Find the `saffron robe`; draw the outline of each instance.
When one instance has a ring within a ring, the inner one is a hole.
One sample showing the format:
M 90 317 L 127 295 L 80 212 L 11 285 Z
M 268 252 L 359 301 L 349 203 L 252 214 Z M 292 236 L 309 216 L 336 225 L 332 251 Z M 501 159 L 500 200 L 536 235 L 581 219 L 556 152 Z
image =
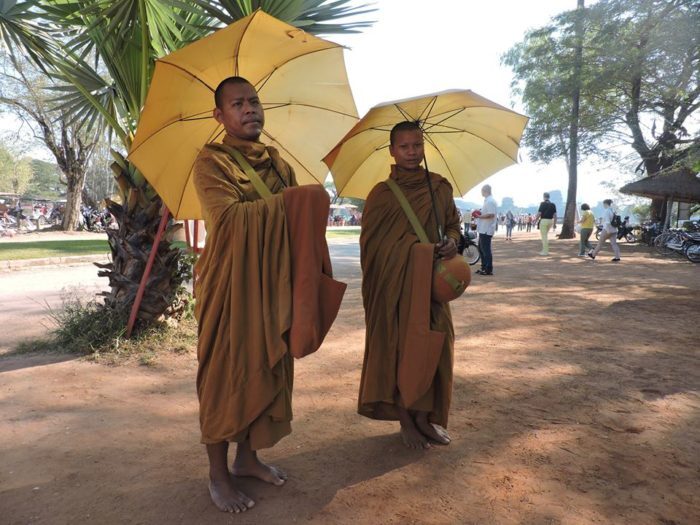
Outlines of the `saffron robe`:
M 197 390 L 200 403 L 201 442 L 207 444 L 229 441 L 241 442 L 249 438 L 253 450 L 270 447 L 291 432 L 293 372 L 293 360 L 288 351 L 287 336 L 292 320 L 292 282 L 290 246 L 282 192 L 285 186 L 297 186 L 294 171 L 273 148 L 227 135 L 223 142 L 239 150 L 274 194 L 271 198 L 261 199 L 247 176 L 229 155 L 212 144 L 204 146 L 194 166 L 194 182 L 202 207 L 207 233 L 206 247 L 196 266 L 197 273 L 195 314 L 198 321 L 198 359 Z
M 431 280 L 432 264 L 425 266 L 425 249 L 417 250 L 418 238 L 398 201 L 386 183 L 380 182 L 369 194 L 364 207 L 360 239 L 361 261 L 363 277 L 362 291 L 366 325 L 365 353 L 360 385 L 358 412 L 369 418 L 387 420 L 399 420 L 394 397 L 398 389 L 399 366 L 401 361 L 401 350 L 407 343 L 405 336 L 410 328 L 409 318 L 412 311 L 429 312 L 430 329 L 444 334 L 442 349 L 436 359 L 435 375 L 428 383 L 423 380 L 425 365 L 424 360 L 404 361 L 400 364 L 403 383 L 426 384 L 419 392 L 401 392 L 403 399 L 412 398 L 406 409 L 427 411 L 431 422 L 447 427 L 452 390 L 454 333 L 449 304 L 432 302 L 426 293 L 416 294 L 416 286 Z M 425 171 L 405 171 L 392 165 L 391 177 L 402 190 L 425 230 L 431 243 L 439 242 Z M 445 236 L 459 242 L 459 214 L 454 203 L 451 186 L 447 180 L 439 175 L 430 173 L 431 181 Z M 412 309 L 411 300 L 420 297 L 431 304 Z M 421 268 L 424 274 L 415 275 L 415 268 Z

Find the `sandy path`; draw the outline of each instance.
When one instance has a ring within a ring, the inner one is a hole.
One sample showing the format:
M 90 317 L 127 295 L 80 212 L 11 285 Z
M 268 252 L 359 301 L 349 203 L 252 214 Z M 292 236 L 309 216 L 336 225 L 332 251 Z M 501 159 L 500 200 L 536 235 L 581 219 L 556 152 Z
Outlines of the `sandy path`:
M 108 279 L 97 275 L 98 270 L 92 263 L 41 267 L 29 267 L 18 270 L 0 272 L 1 307 L 0 312 L 0 356 L 8 351 L 21 340 L 42 335 L 47 329 L 55 326 L 51 317 L 52 312 L 61 308 L 63 301 L 73 297 L 90 298 L 100 291 L 108 288 Z
M 473 286 L 453 307 L 457 335 L 454 396 L 449 427 L 454 439 L 449 447 L 411 453 L 399 445 L 395 424 L 365 420 L 354 413 L 363 348 L 363 324 L 356 245 L 346 242 L 332 243 L 336 273 L 350 285 L 339 319 L 320 352 L 296 364 L 294 433 L 264 455 L 290 471 L 290 483 L 280 489 L 247 480 L 244 488 L 259 502 L 256 508 L 242 516 L 224 516 L 210 505 L 205 487 L 206 461 L 198 437 L 194 354 L 163 355 L 152 368 L 128 365 L 117 368 L 53 356 L 3 357 L 0 362 L 0 521 L 10 524 L 143 523 L 198 523 L 539 524 L 694 524 L 700 522 L 700 386 L 698 306 L 700 266 L 649 256 L 645 249 L 623 245 L 623 264 L 613 265 L 607 256 L 593 262 L 575 258 L 573 241 L 553 242 L 551 258 L 537 258 L 538 241 L 521 237 L 510 243 L 495 241 L 495 278 L 476 277 Z

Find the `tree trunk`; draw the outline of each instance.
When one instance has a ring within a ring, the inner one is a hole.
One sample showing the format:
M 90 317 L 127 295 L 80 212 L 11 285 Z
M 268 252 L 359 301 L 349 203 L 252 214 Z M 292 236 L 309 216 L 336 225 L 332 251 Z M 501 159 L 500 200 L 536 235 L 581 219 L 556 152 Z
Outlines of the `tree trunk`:
M 137 318 L 137 331 L 151 324 L 162 316 L 177 316 L 185 310 L 186 305 L 183 284 L 191 278 L 191 266 L 182 257 L 184 251 L 171 245 L 172 235 L 183 225 L 170 223 L 158 247 L 153 245 L 161 216 L 162 202 L 159 197 L 148 198 L 134 183 L 130 173 L 133 169 L 120 153 L 112 152 L 117 161 L 111 165 L 124 202 L 120 204 L 106 199 L 107 207 L 116 220 L 119 229 L 108 229 L 107 234 L 111 252 L 111 263 L 95 265 L 102 269 L 97 275 L 108 277 L 111 290 L 103 293 L 105 306 L 127 315 L 132 307 L 151 249 L 157 251 Z
M 577 16 L 575 28 L 576 42 L 573 81 L 572 104 L 569 137 L 569 159 L 568 163 L 569 179 L 564 218 L 559 238 L 568 239 L 576 237 L 574 225 L 576 214 L 577 182 L 578 147 L 579 120 L 583 42 L 583 18 L 584 0 L 577 0 Z
M 78 168 L 71 173 L 65 173 L 67 181 L 67 189 L 66 202 L 62 226 L 62 231 L 72 231 L 77 230 L 79 218 L 81 212 L 82 194 L 82 189 L 85 178 L 85 171 Z

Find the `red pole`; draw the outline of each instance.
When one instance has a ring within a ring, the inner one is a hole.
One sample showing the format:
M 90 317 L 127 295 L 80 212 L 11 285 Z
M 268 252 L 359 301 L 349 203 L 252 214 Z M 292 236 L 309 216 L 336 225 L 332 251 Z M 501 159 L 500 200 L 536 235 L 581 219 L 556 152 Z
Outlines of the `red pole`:
M 184 224 L 186 240 L 188 247 L 191 246 L 191 237 L 189 229 L 189 222 L 188 220 L 184 220 Z
M 198 248 L 199 228 L 199 221 L 195 219 L 194 221 L 193 242 L 193 249 L 194 253 L 198 253 Z
M 163 204 L 162 216 L 147 263 L 145 270 L 140 283 L 130 315 L 127 326 L 126 336 L 128 339 L 131 335 L 145 290 L 146 284 L 151 272 L 156 253 L 170 215 L 168 208 Z
M 194 240 L 193 245 L 193 253 L 198 255 L 199 251 L 198 248 L 199 226 L 199 220 L 195 219 L 193 229 L 193 236 Z M 193 264 L 192 280 L 193 282 L 193 298 L 196 298 L 195 290 L 194 286 L 196 282 L 197 275 Z

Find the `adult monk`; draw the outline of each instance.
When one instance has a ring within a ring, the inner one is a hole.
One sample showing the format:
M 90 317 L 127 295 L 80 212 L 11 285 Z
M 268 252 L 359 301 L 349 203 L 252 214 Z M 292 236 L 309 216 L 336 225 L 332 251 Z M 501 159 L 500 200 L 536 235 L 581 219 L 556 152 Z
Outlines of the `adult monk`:
M 264 123 L 264 113 L 257 92 L 248 81 L 240 77 L 229 77 L 216 88 L 213 116 L 226 130 L 222 145 L 209 143 L 199 154 L 194 167 L 194 183 L 201 203 L 207 231 L 206 247 L 197 265 L 196 312 L 199 327 L 197 388 L 200 404 L 201 440 L 206 446 L 210 467 L 209 491 L 214 504 L 222 511 L 243 512 L 255 503 L 236 488 L 235 476 L 252 476 L 278 486 L 288 478 L 283 471 L 260 461 L 257 451 L 272 446 L 291 432 L 293 361 L 287 350 L 287 336 L 291 315 L 290 252 L 282 190 L 297 185 L 293 169 L 274 149 L 259 142 Z M 232 149 L 237 150 L 260 177 L 273 195 L 263 200 L 233 154 Z M 230 473 L 228 469 L 228 442 L 237 442 L 236 456 Z
M 449 305 L 432 301 L 429 294 L 424 296 L 427 304 L 415 305 L 415 289 L 421 279 L 427 279 L 429 287 L 433 257 L 451 258 L 456 255 L 459 236 L 459 214 L 454 203 L 451 185 L 440 175 L 429 173 L 443 239 L 439 238 L 438 230 L 425 170 L 421 165 L 424 155 L 423 134 L 417 122 L 398 123 L 391 131 L 389 152 L 395 161 L 389 177 L 401 190 L 434 246 L 428 246 L 428 265 L 425 274 L 415 276 L 418 236 L 388 182 L 379 182 L 370 193 L 364 207 L 360 244 L 363 277 L 362 288 L 366 325 L 366 344 L 359 398 L 359 414 L 374 419 L 399 421 L 403 443 L 409 448 L 418 449 L 428 448 L 433 444 L 447 445 L 451 441 L 446 429 L 452 389 L 454 333 Z M 422 306 L 432 331 L 443 334 L 432 368 L 421 362 L 403 359 L 412 341 L 406 341 L 411 308 Z M 414 391 L 427 369 L 429 374 L 425 388 Z

